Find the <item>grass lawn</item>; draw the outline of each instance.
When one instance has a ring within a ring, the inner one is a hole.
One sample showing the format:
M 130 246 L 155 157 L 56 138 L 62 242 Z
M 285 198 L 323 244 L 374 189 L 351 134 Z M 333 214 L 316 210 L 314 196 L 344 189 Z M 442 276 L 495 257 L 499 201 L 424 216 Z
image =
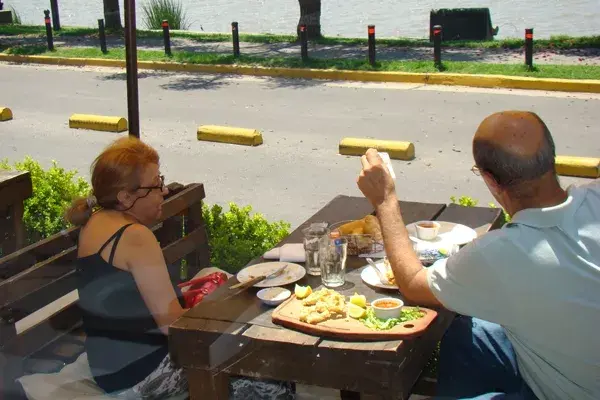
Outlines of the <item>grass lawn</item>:
M 199 64 L 229 64 L 271 67 L 307 68 L 326 69 L 378 71 L 391 71 L 433 73 L 438 72 L 431 61 L 380 61 L 376 67 L 371 67 L 366 59 L 366 54 L 364 60 L 356 59 L 311 59 L 304 64 L 299 57 L 272 57 L 242 56 L 237 59 L 231 55 L 211 53 L 203 53 L 180 51 L 174 51 L 172 57 L 165 56 L 163 51 L 153 50 L 138 50 L 138 57 L 139 61 L 160 61 Z M 538 65 L 531 72 L 522 64 L 497 64 L 474 62 L 444 62 L 443 67 L 444 72 L 453 73 L 522 76 L 541 78 L 590 79 L 600 79 L 600 66 L 566 65 Z M 113 48 L 105 55 L 97 48 L 57 48 L 52 52 L 47 51 L 45 46 L 37 46 L 26 46 L 4 49 L 4 54 L 31 55 L 39 55 L 74 58 L 97 58 L 125 60 L 125 48 Z
M 578 48 L 600 48 L 600 36 L 589 36 L 575 37 L 563 35 L 558 35 L 547 39 L 539 39 L 534 41 L 534 48 L 538 49 L 553 48 L 561 49 Z M 444 42 L 443 47 L 466 48 L 521 48 L 525 45 L 523 38 L 509 38 L 505 39 L 486 41 L 458 41 Z M 294 35 L 252 34 L 243 34 L 243 27 L 240 36 L 240 41 L 256 43 L 294 43 L 298 38 Z M 224 34 L 206 33 L 186 31 L 171 31 L 171 36 L 189 39 L 200 42 L 212 42 L 231 41 L 231 34 Z M 401 38 L 381 38 L 376 40 L 378 45 L 394 47 L 432 47 L 432 43 L 427 39 Z M 45 36 L 45 27 L 28 25 L 0 25 L 0 35 L 26 35 Z M 365 38 L 323 37 L 315 41 L 322 44 L 335 45 L 367 45 L 366 28 L 365 29 Z M 61 31 L 55 33 L 53 35 L 66 37 L 71 36 L 97 36 L 99 31 L 95 28 L 79 27 L 62 27 Z M 162 37 L 162 31 L 150 30 L 137 30 L 137 38 Z M 123 32 L 108 32 L 109 35 L 123 36 Z

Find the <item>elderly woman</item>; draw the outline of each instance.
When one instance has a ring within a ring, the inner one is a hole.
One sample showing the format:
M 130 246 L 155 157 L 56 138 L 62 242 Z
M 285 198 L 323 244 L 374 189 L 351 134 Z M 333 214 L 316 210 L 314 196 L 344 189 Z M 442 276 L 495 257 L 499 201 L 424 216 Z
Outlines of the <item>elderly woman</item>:
M 186 311 L 182 306 L 179 289 L 172 283 L 159 243 L 150 228 L 160 217 L 163 200 L 168 191 L 160 171 L 159 156 L 153 148 L 135 138 L 122 138 L 111 144 L 95 160 L 92 167 L 93 196 L 74 201 L 66 216 L 71 223 L 81 226 L 79 238 L 77 267 L 80 304 L 83 315 L 83 327 L 87 335 L 85 346 L 91 370 L 97 385 L 108 393 L 127 398 L 166 398 L 186 393 L 188 385 L 183 371 L 174 367 L 169 358 L 167 336 L 168 326 Z M 232 392 L 234 398 L 293 398 L 289 384 L 275 382 L 259 382 L 239 379 L 232 382 Z

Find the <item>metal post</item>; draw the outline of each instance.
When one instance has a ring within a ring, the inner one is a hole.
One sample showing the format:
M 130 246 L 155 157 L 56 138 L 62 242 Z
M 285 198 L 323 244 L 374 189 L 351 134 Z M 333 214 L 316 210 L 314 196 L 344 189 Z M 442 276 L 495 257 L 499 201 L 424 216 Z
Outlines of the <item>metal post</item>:
M 52 13 L 52 19 L 53 27 L 55 31 L 59 31 L 61 28 L 60 22 L 59 11 L 58 0 L 50 0 L 51 9 Z
M 139 105 L 137 55 L 136 33 L 135 0 L 125 0 L 125 34 L 126 56 L 127 87 L 129 135 L 140 138 L 139 127 Z
M 369 62 L 371 66 L 375 66 L 376 62 L 376 53 L 375 32 L 375 25 L 368 25 L 368 48 Z
M 99 35 L 100 45 L 102 53 L 106 54 L 107 52 L 106 36 L 105 31 L 105 27 L 104 20 L 102 19 L 98 19 Z
M 163 34 L 165 53 L 166 55 L 170 57 L 172 55 L 171 51 L 170 36 L 170 31 L 169 24 L 168 20 L 163 20 L 162 22 Z
M 47 42 L 48 50 L 52 51 L 54 50 L 53 37 L 51 22 L 50 15 L 50 11 L 48 10 L 44 10 L 44 14 L 45 14 L 44 20 L 46 28 Z
M 233 51 L 233 54 L 236 58 L 240 56 L 239 34 L 238 23 L 239 22 L 232 22 L 231 26 L 232 28 Z
M 434 53 L 434 65 L 439 68 L 442 64 L 441 53 L 442 29 L 442 26 L 436 24 L 433 28 Z
M 533 69 L 533 28 L 530 28 L 525 30 L 525 62 L 527 66 L 529 69 Z
M 2 11 L 4 6 L 4 3 L 0 0 L 0 11 Z
M 307 29 L 305 24 L 301 24 L 300 27 L 301 50 L 301 57 L 303 62 L 307 62 L 308 60 L 308 52 Z

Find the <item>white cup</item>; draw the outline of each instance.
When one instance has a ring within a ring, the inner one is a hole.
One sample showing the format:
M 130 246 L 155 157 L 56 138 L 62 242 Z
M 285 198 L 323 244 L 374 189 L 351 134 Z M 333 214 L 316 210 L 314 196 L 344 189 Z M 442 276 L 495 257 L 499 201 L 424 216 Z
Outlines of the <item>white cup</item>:
M 432 240 L 436 238 L 438 234 L 439 230 L 441 226 L 438 222 L 432 221 L 420 221 L 415 224 L 416 228 L 417 237 L 422 240 Z

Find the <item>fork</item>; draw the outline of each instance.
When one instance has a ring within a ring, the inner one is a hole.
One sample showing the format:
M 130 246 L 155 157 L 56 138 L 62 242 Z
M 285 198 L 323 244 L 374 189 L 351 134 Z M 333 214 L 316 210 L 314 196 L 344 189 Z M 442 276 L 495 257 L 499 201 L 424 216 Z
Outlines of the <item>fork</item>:
M 366 260 L 375 270 L 382 284 L 384 284 L 388 283 L 388 280 L 371 258 L 367 257 Z

